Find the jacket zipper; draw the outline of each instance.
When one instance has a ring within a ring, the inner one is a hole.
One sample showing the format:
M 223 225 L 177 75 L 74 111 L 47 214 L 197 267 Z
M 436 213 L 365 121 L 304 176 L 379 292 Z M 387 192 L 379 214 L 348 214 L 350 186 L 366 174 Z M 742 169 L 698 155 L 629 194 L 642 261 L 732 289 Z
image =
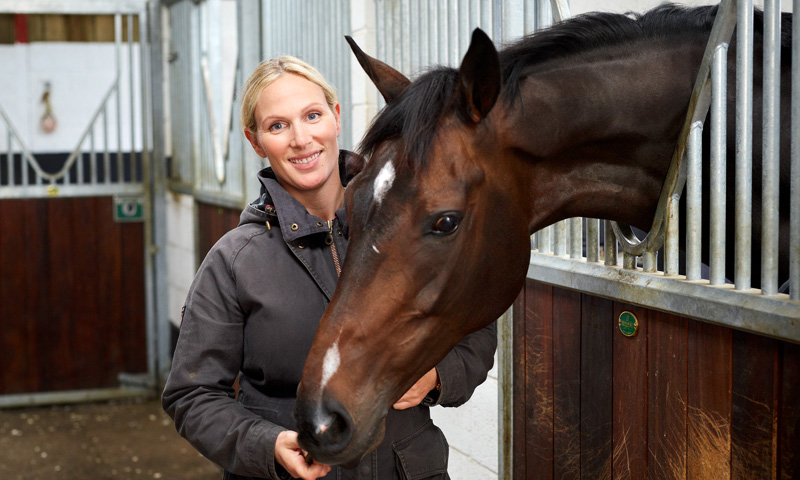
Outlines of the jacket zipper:
M 336 249 L 334 240 L 333 235 L 333 220 L 328 220 L 327 222 L 330 232 L 329 230 L 328 238 L 334 263 L 337 273 L 337 277 L 341 275 L 341 270 L 339 258 L 338 253 Z

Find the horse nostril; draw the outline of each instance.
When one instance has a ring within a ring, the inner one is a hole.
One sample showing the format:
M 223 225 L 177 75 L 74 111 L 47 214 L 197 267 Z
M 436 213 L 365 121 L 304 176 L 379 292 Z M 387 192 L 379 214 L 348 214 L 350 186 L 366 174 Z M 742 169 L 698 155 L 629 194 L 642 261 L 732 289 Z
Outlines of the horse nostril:
M 353 433 L 353 424 L 352 419 L 344 407 L 337 400 L 328 400 L 312 405 L 307 405 L 301 409 L 299 403 L 296 415 L 298 423 L 298 440 L 302 447 L 310 452 L 314 458 L 323 461 L 327 456 L 336 454 L 344 450 L 350 443 Z

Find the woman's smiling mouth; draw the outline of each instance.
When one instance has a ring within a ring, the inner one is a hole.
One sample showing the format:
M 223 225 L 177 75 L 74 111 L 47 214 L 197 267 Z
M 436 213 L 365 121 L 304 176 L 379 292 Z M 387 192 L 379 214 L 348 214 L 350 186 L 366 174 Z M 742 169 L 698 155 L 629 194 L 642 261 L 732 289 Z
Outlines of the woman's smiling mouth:
M 295 165 L 304 165 L 309 163 L 315 160 L 323 153 L 319 151 L 315 153 L 305 157 L 300 158 L 294 157 L 296 158 L 289 158 L 289 162 Z

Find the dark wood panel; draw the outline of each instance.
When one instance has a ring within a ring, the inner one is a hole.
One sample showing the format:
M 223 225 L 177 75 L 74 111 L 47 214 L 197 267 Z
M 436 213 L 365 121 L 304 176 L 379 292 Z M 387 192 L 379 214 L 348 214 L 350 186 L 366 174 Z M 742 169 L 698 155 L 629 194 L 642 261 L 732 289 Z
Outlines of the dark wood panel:
M 782 378 L 781 407 L 779 413 L 779 419 L 778 460 L 780 469 L 778 478 L 785 480 L 800 478 L 800 345 L 786 343 L 782 343 Z
M 553 287 L 539 283 L 534 283 L 527 289 L 526 310 L 527 321 L 525 326 L 526 348 L 526 363 L 525 368 L 527 433 L 526 468 L 528 474 L 542 480 L 553 479 L 553 460 L 554 456 L 553 433 Z
M 237 226 L 239 222 L 241 211 L 200 202 L 196 202 L 197 208 L 197 226 L 198 232 L 196 249 L 197 259 L 197 265 L 199 265 L 213 246 L 223 235 Z
M 513 443 L 512 467 L 513 475 L 516 480 L 524 480 L 528 478 L 526 469 L 527 433 L 527 418 L 526 407 L 528 403 L 526 394 L 527 390 L 526 380 L 527 350 L 527 339 L 525 335 L 527 320 L 526 298 L 527 284 L 514 303 L 513 308 L 513 381 L 512 390 L 513 400 L 512 415 L 513 429 L 512 433 Z
M 647 478 L 648 469 L 647 434 L 648 393 L 647 370 L 648 311 L 642 308 L 616 303 L 614 307 L 614 317 L 615 321 L 623 311 L 629 311 L 635 314 L 639 324 L 638 333 L 632 337 L 626 337 L 618 331 L 614 332 L 613 373 L 613 437 L 614 441 L 613 478 L 638 480 Z
M 0 201 L 0 249 L 19 256 L 4 254 L 0 262 L 3 278 L 14 278 L 13 282 L 4 282 L 0 294 L 0 316 L 3 320 L 3 343 L 13 342 L 14 359 L 4 374 L 0 393 L 15 393 L 109 387 L 118 385 L 118 372 L 146 372 L 143 223 L 114 223 L 111 197 L 10 200 Z
M 607 479 L 611 477 L 613 447 L 612 422 L 613 403 L 612 374 L 613 343 L 615 328 L 612 301 L 593 296 L 582 295 L 581 358 L 581 444 L 580 461 L 582 478 L 593 479 Z
M 649 478 L 667 478 L 679 480 L 686 478 L 686 453 L 687 369 L 688 328 L 686 319 L 659 312 L 649 312 L 648 329 L 648 442 L 648 464 Z
M 730 436 L 731 414 L 731 356 L 732 342 L 731 329 L 702 322 L 689 321 L 688 384 L 687 441 L 687 478 L 694 479 L 712 478 L 721 479 L 730 479 Z
M 777 348 L 774 340 L 752 334 L 734 331 L 733 336 L 732 418 L 731 433 L 731 478 L 775 478 L 775 465 L 773 454 L 776 450 L 777 437 L 775 429 L 777 412 L 776 405 Z
M 559 288 L 553 288 L 552 333 L 553 354 L 552 358 L 553 370 L 553 425 L 554 479 L 581 478 L 580 464 L 581 438 L 580 434 L 581 404 L 581 293 Z
M 800 466 L 800 346 L 710 324 L 562 290 L 528 280 L 514 310 L 514 478 L 569 478 L 680 479 L 797 478 Z M 625 337 L 618 329 L 618 318 L 623 309 L 635 313 L 640 324 L 637 336 Z

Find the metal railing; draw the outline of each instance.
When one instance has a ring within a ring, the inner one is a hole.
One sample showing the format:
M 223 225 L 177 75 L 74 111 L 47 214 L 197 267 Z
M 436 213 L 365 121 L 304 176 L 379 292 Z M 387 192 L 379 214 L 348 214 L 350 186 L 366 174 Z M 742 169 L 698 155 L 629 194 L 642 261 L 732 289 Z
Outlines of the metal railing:
M 47 169 L 28 146 L 8 113 L 0 105 L 0 131 L 5 130 L 5 148 L 0 154 L 0 198 L 23 198 L 125 194 L 141 194 L 147 138 L 147 113 L 141 98 L 145 96 L 146 81 L 141 68 L 141 47 L 134 39 L 133 15 L 125 15 L 128 23 L 128 39 L 122 40 L 122 14 L 115 14 L 115 78 L 90 118 L 88 124 L 79 137 L 75 147 L 60 164 L 57 158 Z M 122 54 L 123 45 L 127 46 L 127 85 L 123 85 Z M 128 138 L 123 138 L 125 126 L 122 120 L 123 111 L 130 113 Z
M 751 289 L 752 197 L 753 1 L 724 0 L 720 6 L 695 86 L 690 106 L 650 231 L 640 241 L 630 227 L 605 222 L 604 257 L 601 262 L 598 219 L 586 219 L 586 251 L 584 257 L 583 220 L 571 218 L 534 234 L 529 277 L 535 279 L 719 324 L 793 341 L 800 341 L 800 234 L 800 190 L 797 179 L 800 175 L 800 117 L 798 25 L 793 24 L 792 121 L 791 262 L 790 276 L 791 296 L 778 293 L 778 202 L 780 55 L 780 2 L 765 2 L 764 24 L 764 92 L 763 209 L 761 289 Z M 726 188 L 726 137 L 727 50 L 733 30 L 737 29 L 737 66 L 736 104 L 735 263 L 734 283 L 727 282 L 725 268 L 725 213 L 731 206 L 725 204 Z M 710 255 L 707 275 L 702 274 L 704 267 L 700 254 L 703 245 L 701 179 L 702 130 L 710 108 L 711 192 L 708 240 Z M 679 272 L 679 253 L 678 209 L 685 184 L 686 188 L 686 272 Z M 664 256 L 664 271 L 657 271 L 657 255 L 660 250 Z M 617 256 L 617 242 L 622 250 L 622 267 Z

